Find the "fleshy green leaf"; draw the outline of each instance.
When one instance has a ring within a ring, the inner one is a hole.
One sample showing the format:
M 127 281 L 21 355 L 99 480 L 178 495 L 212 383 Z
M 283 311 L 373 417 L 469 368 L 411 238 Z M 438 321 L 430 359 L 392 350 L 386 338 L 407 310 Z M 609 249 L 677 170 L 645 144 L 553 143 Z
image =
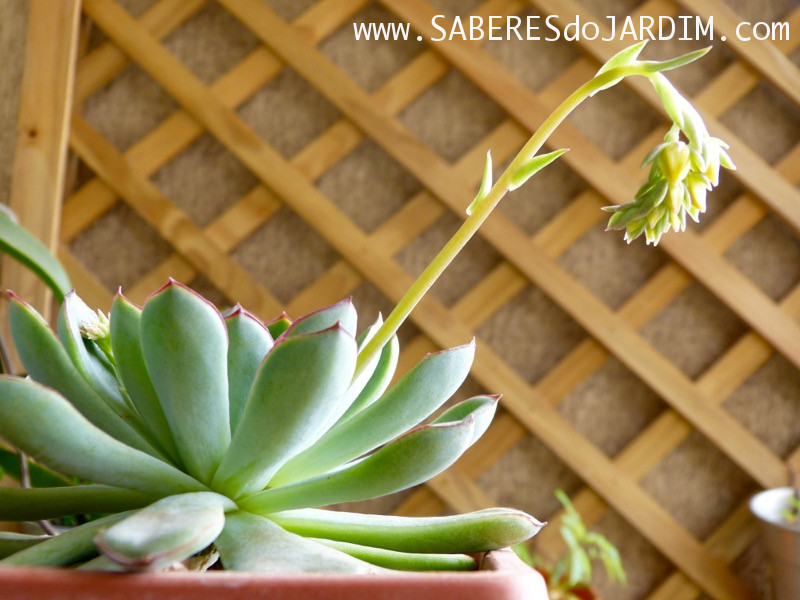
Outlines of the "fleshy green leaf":
M 280 316 L 270 321 L 266 322 L 265 324 L 273 340 L 275 340 L 291 326 L 292 322 L 286 313 L 282 312 Z
M 234 436 L 229 450 L 212 482 L 212 487 L 234 497 L 262 489 L 287 460 L 313 443 L 340 417 L 346 407 L 343 403 L 344 393 L 352 378 L 356 360 L 356 344 L 354 339 L 338 325 L 321 332 L 279 339 L 269 353 L 258 371 L 239 426 Z
M 561 149 L 548 153 L 532 157 L 513 173 L 510 176 L 509 190 L 515 190 L 521 186 L 539 171 L 547 166 L 569 150 L 567 149 Z
M 33 457 L 61 472 L 75 475 L 88 480 L 159 496 L 185 492 L 202 491 L 204 486 L 186 474 L 149 455 L 128 446 L 98 429 L 82 416 L 73 406 L 54 391 L 33 382 L 0 375 L 0 436 Z
M 725 168 L 731 170 L 736 170 L 737 168 L 729 154 L 725 150 L 720 148 L 719 155 L 720 165 Z
M 462 571 L 475 570 L 477 566 L 475 560 L 469 556 L 462 554 L 407 553 L 344 542 L 321 539 L 313 539 L 313 541 L 374 565 L 389 569 L 405 571 Z
M 423 426 L 410 432 L 381 448 L 365 458 L 349 464 L 338 470 L 285 486 L 271 488 L 238 501 L 240 508 L 260 514 L 267 514 L 280 511 L 370 499 L 403 490 L 428 480 L 453 464 L 468 446 L 473 434 L 474 423 L 471 417 L 463 421 L 447 424 Z
M 124 572 L 128 571 L 125 567 L 113 561 L 106 556 L 102 554 L 74 567 L 76 570 L 87 571 L 112 572 Z
M 367 385 L 379 363 L 380 359 L 380 353 L 369 362 L 357 377 L 353 379 L 345 393 L 347 398 L 346 403 L 349 408 Z M 365 330 L 357 337 L 357 347 L 359 351 L 368 344 L 379 330 L 383 323 L 382 315 L 379 313 L 378 318 Z
M 146 368 L 142 351 L 140 333 L 141 309 L 118 292 L 114 299 L 111 312 L 110 325 L 112 350 L 115 357 L 117 370 L 129 396 L 158 445 L 176 464 L 180 466 L 180 458 L 157 394 L 153 386 Z
M 225 527 L 215 543 L 225 570 L 288 573 L 330 572 L 363 573 L 376 572 L 377 568 L 330 548 L 288 532 L 266 518 L 244 512 L 235 512 L 227 514 Z
M 39 240 L 28 231 L 16 223 L 5 212 L 0 215 L 0 251 L 14 258 L 36 274 L 53 292 L 57 302 L 62 302 L 66 293 L 73 287 L 62 265 Z
M 351 337 L 355 338 L 357 329 L 357 313 L 350 297 L 335 304 L 308 314 L 294 321 L 283 335 L 287 337 L 293 337 L 305 334 L 318 332 L 330 328 L 338 323 Z
M 128 404 L 119 388 L 119 383 L 113 371 L 113 367 L 94 341 L 83 338 L 80 330 L 84 324 L 98 322 L 98 315 L 81 300 L 73 290 L 66 295 L 58 314 L 58 335 L 67 354 L 78 371 L 95 391 L 116 413 L 129 422 L 138 417 Z
M 141 343 L 146 366 L 172 432 L 174 441 L 187 472 L 203 483 L 210 482 L 230 443 L 227 367 L 227 331 L 221 315 L 212 304 L 188 288 L 171 279 L 163 288 L 148 298 L 141 314 Z
M 489 396 L 484 395 L 474 397 L 466 400 L 453 406 L 434 420 L 435 424 L 452 422 L 462 420 L 470 416 L 474 418 L 475 423 L 474 428 L 473 435 L 470 445 L 474 444 L 485 432 L 491 423 L 496 411 L 499 395 Z
M 123 443 L 158 457 L 158 452 L 112 410 L 94 391 L 76 369 L 68 357 L 66 352 L 43 318 L 31 307 L 12 294 L 9 307 L 11 331 L 20 358 L 28 373 L 33 379 L 58 391 L 70 401 L 80 413 L 95 425 Z
M 135 491 L 99 485 L 82 485 L 78 486 L 37 488 L 20 488 L 0 487 L 0 520 L 9 520 L 18 521 L 48 519 L 78 514 L 106 513 L 119 512 L 145 506 L 155 499 L 151 496 Z
M 348 420 L 335 426 L 307 450 L 287 463 L 269 484 L 273 487 L 283 485 L 321 473 L 363 455 L 420 423 L 446 401 L 460 386 L 466 378 L 474 357 L 475 346 L 473 341 L 468 344 L 426 356 L 378 400 Z
M 267 328 L 253 315 L 238 306 L 224 318 L 227 329 L 229 341 L 228 358 L 228 376 L 231 432 L 235 432 L 237 427 L 258 368 L 266 355 L 273 345 L 273 340 Z
M 7 566 L 66 566 L 92 557 L 97 555 L 97 549 L 94 543 L 94 538 L 97 532 L 129 516 L 132 513 L 119 513 L 81 525 L 16 553 L 0 561 L 0 567 Z
M 372 371 L 370 377 L 356 398 L 350 404 L 347 410 L 339 421 L 343 422 L 370 405 L 379 399 L 390 384 L 396 369 L 399 357 L 399 344 L 397 336 L 393 336 L 382 349 L 375 367 Z
M 43 535 L 39 536 L 16 533 L 12 532 L 0 531 L 0 559 L 5 558 L 49 539 L 49 536 Z
M 272 514 L 268 517 L 287 530 L 305 537 L 317 537 L 404 552 L 421 553 L 473 553 L 494 550 L 516 544 L 533 537 L 545 525 L 524 512 L 506 508 L 492 508 L 459 515 L 430 517 L 410 517 L 362 514 L 339 511 L 312 509 L 294 510 Z
M 647 166 L 655 160 L 661 152 L 668 144 L 667 141 L 656 146 L 645 156 L 640 165 L 640 168 Z
M 95 543 L 105 556 L 129 569 L 147 569 L 158 570 L 185 559 L 206 547 L 214 541 L 222 530 L 225 520 L 225 507 L 232 508 L 232 503 L 225 497 L 209 492 L 201 492 L 166 497 L 142 509 L 97 535 Z
M 486 157 L 485 165 L 481 183 L 476 196 L 466 210 L 466 215 L 471 215 L 480 203 L 488 194 L 492 187 L 492 164 L 491 151 L 488 151 Z

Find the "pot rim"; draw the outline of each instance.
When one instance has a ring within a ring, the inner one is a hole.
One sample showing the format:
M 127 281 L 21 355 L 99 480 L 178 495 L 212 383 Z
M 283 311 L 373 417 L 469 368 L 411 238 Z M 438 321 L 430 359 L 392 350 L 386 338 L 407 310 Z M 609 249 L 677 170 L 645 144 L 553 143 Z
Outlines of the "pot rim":
M 447 600 L 547 598 L 544 580 L 538 572 L 524 564 L 510 549 L 488 553 L 480 565 L 486 570 L 473 571 L 377 573 L 373 575 L 333 574 L 276 574 L 212 571 L 202 573 L 149 573 L 127 574 L 94 572 L 48 567 L 0 567 L 0 586 L 12 593 L 4 598 L 106 598 L 110 600 L 129 600 L 134 596 L 171 598 L 176 600 L 213 598 L 248 599 L 319 598 L 320 590 L 325 590 L 325 598 L 377 598 L 389 600 L 408 598 Z

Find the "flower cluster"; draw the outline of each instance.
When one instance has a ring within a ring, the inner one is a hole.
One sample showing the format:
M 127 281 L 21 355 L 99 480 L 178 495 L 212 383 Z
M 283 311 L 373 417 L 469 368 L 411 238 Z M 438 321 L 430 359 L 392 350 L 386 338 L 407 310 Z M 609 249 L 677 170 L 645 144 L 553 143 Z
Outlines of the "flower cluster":
M 81 336 L 89 340 L 98 341 L 109 337 L 110 333 L 110 322 L 109 317 L 100 309 L 96 309 L 96 320 L 85 320 L 81 322 L 80 329 Z
M 114 359 L 110 341 L 110 318 L 101 310 L 97 308 L 96 313 L 89 312 L 87 316 L 92 316 L 80 322 L 79 331 L 82 338 L 93 341 L 106 357 L 113 366 Z
M 718 184 L 720 167 L 736 169 L 726 150 L 729 146 L 720 139 L 710 136 L 700 116 L 687 100 L 659 73 L 650 79 L 660 96 L 673 124 L 663 141 L 646 156 L 642 166 L 650 165 L 649 179 L 638 190 L 633 201 L 625 204 L 603 207 L 612 214 L 607 229 L 625 229 L 625 240 L 629 243 L 644 233 L 647 244 L 657 244 L 663 234 L 671 230 L 685 231 L 687 214 L 695 223 L 706 209 L 706 196 L 708 191 Z

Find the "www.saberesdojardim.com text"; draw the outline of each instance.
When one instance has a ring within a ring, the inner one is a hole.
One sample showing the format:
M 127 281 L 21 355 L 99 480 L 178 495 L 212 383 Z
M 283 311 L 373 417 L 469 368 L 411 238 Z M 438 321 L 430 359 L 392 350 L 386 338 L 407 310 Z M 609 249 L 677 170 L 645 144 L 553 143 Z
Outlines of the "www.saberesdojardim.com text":
M 451 22 L 444 15 L 436 15 L 431 20 L 431 27 L 437 33 L 427 39 L 431 42 L 456 40 L 475 41 L 489 40 L 552 41 L 576 41 L 589 40 L 633 42 L 648 40 L 714 41 L 714 19 L 712 15 L 706 19 L 696 16 L 687 15 L 675 17 L 627 16 L 623 20 L 610 15 L 599 21 L 586 20 L 576 16 L 572 21 L 561 22 L 559 15 L 497 16 L 483 17 L 475 15 L 467 17 L 456 16 Z M 790 32 L 789 22 L 740 21 L 735 28 L 735 35 L 740 41 L 789 40 Z M 353 22 L 355 40 L 404 40 L 413 39 L 411 23 L 395 23 Z M 416 41 L 423 41 L 423 36 L 417 34 Z M 721 35 L 718 39 L 726 42 L 726 35 Z

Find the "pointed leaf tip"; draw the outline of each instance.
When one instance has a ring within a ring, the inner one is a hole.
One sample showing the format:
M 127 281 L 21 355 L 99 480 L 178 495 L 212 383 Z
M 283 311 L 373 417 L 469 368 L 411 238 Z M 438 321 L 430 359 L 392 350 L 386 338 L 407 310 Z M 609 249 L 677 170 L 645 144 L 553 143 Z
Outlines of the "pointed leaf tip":
M 645 63 L 647 70 L 654 73 L 671 70 L 688 64 L 700 58 L 706 54 L 711 50 L 712 46 L 708 46 L 682 55 L 672 59 L 661 61 L 648 61 Z
M 122 290 L 122 286 L 119 286 L 112 299 L 112 303 L 118 299 L 128 305 L 140 310 L 142 309 L 142 305 L 135 302 L 125 295 Z
M 642 41 L 627 47 L 614 55 L 598 70 L 597 75 L 601 74 L 615 68 L 628 65 L 637 59 L 639 55 L 646 45 L 648 40 L 644 40 Z
M 264 323 L 273 339 L 276 340 L 286 331 L 293 321 L 286 312 L 283 310 L 279 316 L 269 321 L 264 322 Z
M 334 304 L 312 312 L 297 319 L 280 335 L 281 339 L 324 330 L 338 322 L 351 337 L 356 338 L 357 320 L 357 313 L 352 301 L 352 296 Z
M 509 190 L 514 190 L 520 187 L 539 171 L 553 162 L 562 155 L 569 151 L 568 147 L 548 153 L 542 155 L 534 156 L 520 167 L 510 177 L 510 181 Z
M 128 568 L 137 569 L 147 568 L 154 569 L 162 568 L 184 559 L 201 550 L 214 541 L 222 530 L 225 522 L 224 509 L 232 507 L 231 502 L 225 497 L 208 491 L 169 496 L 157 501 L 96 535 L 95 544 L 111 560 Z

